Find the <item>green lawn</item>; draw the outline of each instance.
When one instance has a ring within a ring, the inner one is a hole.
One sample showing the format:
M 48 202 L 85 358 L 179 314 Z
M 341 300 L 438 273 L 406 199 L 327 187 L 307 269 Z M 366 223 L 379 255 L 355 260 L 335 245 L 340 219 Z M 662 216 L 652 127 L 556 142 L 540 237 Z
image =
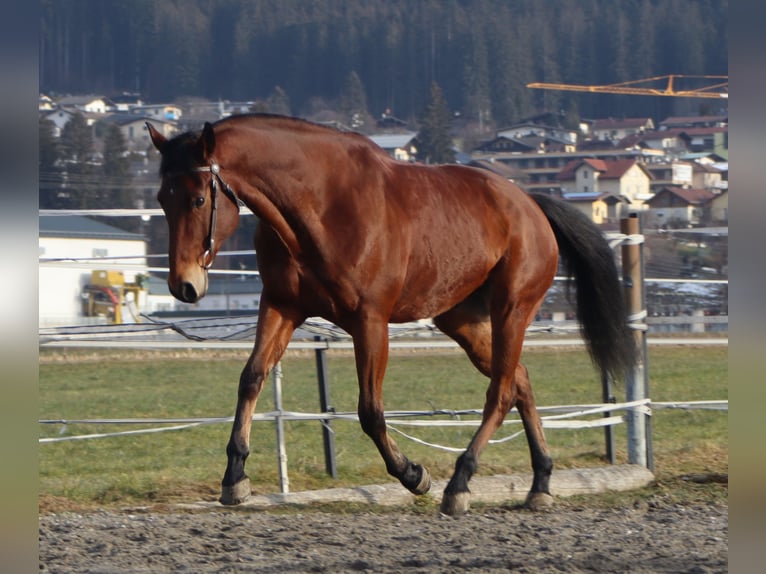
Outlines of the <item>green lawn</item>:
M 118 357 L 105 352 L 40 350 L 39 419 L 72 419 L 225 417 L 233 415 L 238 377 L 248 353 L 198 351 L 178 352 L 121 351 Z M 216 499 L 224 466 L 230 423 L 218 423 L 185 430 L 42 444 L 38 447 L 41 508 L 60 508 L 68 505 L 141 504 L 196 498 Z M 487 382 L 460 352 L 408 352 L 392 354 L 383 391 L 387 410 L 481 409 Z M 315 420 L 285 423 L 291 491 L 392 481 L 372 443 L 353 420 L 333 422 L 339 478 L 334 480 L 325 475 L 320 423 Z M 655 476 L 668 479 L 687 473 L 728 472 L 728 425 L 726 412 L 663 410 L 653 413 Z M 653 401 L 686 401 L 728 399 L 727 347 L 649 347 L 649 369 Z M 599 381 L 584 350 L 532 349 L 524 351 L 538 406 L 602 402 Z M 604 433 L 602 429 L 569 430 L 549 429 L 546 433 L 556 468 L 605 465 Z M 283 409 L 290 411 L 317 412 L 319 407 L 314 357 L 308 353 L 290 353 L 283 361 Z M 254 423 L 247 467 L 256 493 L 279 492 L 274 422 Z M 331 402 L 337 411 L 356 411 L 357 393 L 353 359 L 350 353 L 329 354 Z M 479 474 L 528 470 L 530 460 L 523 435 L 509 442 L 488 447 L 482 458 Z M 450 475 L 456 455 L 395 437 L 409 458 L 428 466 L 436 479 Z M 161 425 L 40 424 L 40 437 L 116 432 Z M 425 441 L 462 448 L 468 444 L 474 428 L 404 428 Z M 271 381 L 260 398 L 257 413 L 274 409 Z M 617 429 L 617 462 L 626 462 L 625 425 Z M 495 438 L 505 437 L 521 428 L 515 424 L 500 428 Z M 618 401 L 624 396 L 624 388 L 616 389 Z

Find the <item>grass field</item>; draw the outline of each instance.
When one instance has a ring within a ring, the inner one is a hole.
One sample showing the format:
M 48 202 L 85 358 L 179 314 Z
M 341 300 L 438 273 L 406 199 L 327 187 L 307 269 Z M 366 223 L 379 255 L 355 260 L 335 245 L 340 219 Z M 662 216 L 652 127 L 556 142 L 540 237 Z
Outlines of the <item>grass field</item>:
M 248 353 L 201 351 L 166 352 L 126 351 L 112 352 L 40 350 L 39 419 L 69 419 L 226 417 L 233 414 L 238 377 Z M 224 465 L 230 422 L 161 433 L 40 444 L 39 449 L 39 479 L 40 507 L 42 511 L 117 505 L 142 505 L 194 499 L 217 499 Z M 386 410 L 481 409 L 487 383 L 461 353 L 412 351 L 392 354 L 384 387 Z M 391 482 L 376 449 L 354 421 L 333 422 L 339 478 L 326 477 L 319 421 L 286 422 L 286 436 L 290 489 L 299 490 Z M 676 481 L 685 474 L 728 474 L 728 424 L 726 412 L 662 410 L 653 415 L 655 475 L 659 481 Z M 657 402 L 728 399 L 727 347 L 649 347 L 650 396 Z M 581 349 L 529 349 L 524 354 L 539 406 L 602 402 L 599 382 L 587 356 Z M 556 468 L 606 465 L 603 429 L 567 430 L 550 429 L 546 433 Z M 313 354 L 290 352 L 283 361 L 283 408 L 290 411 L 317 412 L 319 403 Z M 254 423 L 247 469 L 257 493 L 279 492 L 274 422 Z M 348 353 L 329 354 L 331 402 L 337 411 L 356 411 L 357 393 L 353 357 Z M 481 461 L 479 475 L 525 471 L 530 467 L 526 441 L 521 436 L 509 442 L 488 447 Z M 435 480 L 450 476 L 456 455 L 395 437 L 409 458 L 429 467 Z M 461 448 L 467 446 L 474 429 L 441 427 L 406 430 L 427 441 Z M 88 434 L 141 428 L 110 425 L 40 424 L 40 437 Z M 617 462 L 627 462 L 624 424 L 617 429 Z M 260 398 L 257 413 L 274 409 L 270 383 Z M 494 438 L 502 438 L 521 428 L 517 424 L 501 428 Z M 624 388 L 616 388 L 617 399 L 624 397 Z

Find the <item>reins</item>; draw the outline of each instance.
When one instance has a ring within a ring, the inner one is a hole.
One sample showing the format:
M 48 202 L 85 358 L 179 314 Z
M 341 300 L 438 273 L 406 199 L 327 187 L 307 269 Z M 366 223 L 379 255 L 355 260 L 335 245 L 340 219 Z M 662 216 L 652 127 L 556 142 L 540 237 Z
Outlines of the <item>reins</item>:
M 218 183 L 219 181 L 223 192 L 238 208 L 244 204 L 237 196 L 231 187 L 222 178 L 220 174 L 220 165 L 213 161 L 209 166 L 202 166 L 194 169 L 195 172 L 209 172 L 211 175 L 211 181 L 210 185 L 211 193 L 211 218 L 210 229 L 207 241 L 207 247 L 205 251 L 202 255 L 201 265 L 204 269 L 208 269 L 212 266 L 214 259 L 213 251 L 215 243 L 216 215 L 217 209 L 217 197 Z

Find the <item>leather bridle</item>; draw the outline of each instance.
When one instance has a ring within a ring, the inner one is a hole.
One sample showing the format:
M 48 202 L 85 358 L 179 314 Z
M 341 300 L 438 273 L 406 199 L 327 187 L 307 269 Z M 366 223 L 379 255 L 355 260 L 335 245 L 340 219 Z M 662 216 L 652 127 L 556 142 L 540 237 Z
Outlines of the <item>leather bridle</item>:
M 207 270 L 212 266 L 214 259 L 213 251 L 215 243 L 216 217 L 217 207 L 217 194 L 219 183 L 223 192 L 238 208 L 244 204 L 237 196 L 231 187 L 222 178 L 220 174 L 221 166 L 214 161 L 208 166 L 201 166 L 194 169 L 195 172 L 202 172 L 211 174 L 210 188 L 211 192 L 211 213 L 210 228 L 206 243 L 206 249 L 202 256 L 200 266 Z

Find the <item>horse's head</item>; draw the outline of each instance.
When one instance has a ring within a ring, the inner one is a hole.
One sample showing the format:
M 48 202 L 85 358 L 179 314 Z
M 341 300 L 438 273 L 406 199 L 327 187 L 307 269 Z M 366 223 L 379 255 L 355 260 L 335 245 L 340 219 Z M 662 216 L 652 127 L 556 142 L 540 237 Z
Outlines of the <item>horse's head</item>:
M 147 122 L 147 128 L 153 143 L 162 156 L 160 171 L 161 185 L 157 198 L 164 212 L 169 227 L 169 266 L 168 287 L 175 298 L 188 303 L 194 303 L 205 295 L 208 287 L 207 271 L 223 241 L 231 235 L 238 224 L 239 212 L 238 200 L 225 181 L 221 168 L 214 158 L 216 140 L 212 126 L 207 122 L 200 134 L 185 133 L 169 140 Z

